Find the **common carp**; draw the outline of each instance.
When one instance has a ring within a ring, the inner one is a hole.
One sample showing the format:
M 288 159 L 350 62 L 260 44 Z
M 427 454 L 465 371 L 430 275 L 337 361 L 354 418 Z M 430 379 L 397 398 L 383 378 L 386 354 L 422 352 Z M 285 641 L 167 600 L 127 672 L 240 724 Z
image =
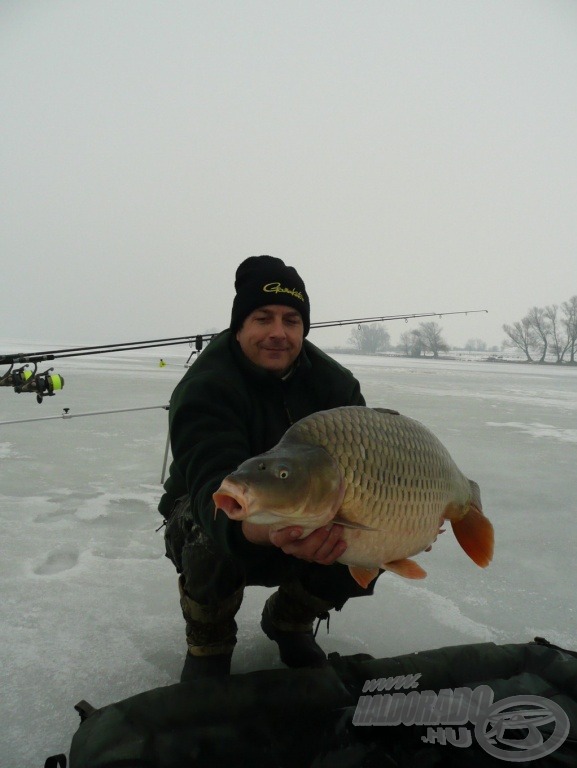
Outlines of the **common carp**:
M 314 413 L 291 426 L 276 446 L 267 452 L 247 460 L 225 479 L 213 497 L 217 510 L 222 509 L 233 520 L 248 520 L 278 529 L 291 525 L 303 526 L 303 536 L 332 522 L 343 525 L 347 549 L 338 561 L 348 565 L 354 579 L 365 589 L 381 568 L 408 578 L 425 578 L 426 572 L 410 557 L 431 548 L 445 520 L 449 520 L 459 544 L 477 565 L 486 568 L 493 556 L 493 527 L 482 511 L 479 486 L 462 474 L 446 449 L 433 433 L 419 422 L 391 410 L 358 406 L 349 406 Z

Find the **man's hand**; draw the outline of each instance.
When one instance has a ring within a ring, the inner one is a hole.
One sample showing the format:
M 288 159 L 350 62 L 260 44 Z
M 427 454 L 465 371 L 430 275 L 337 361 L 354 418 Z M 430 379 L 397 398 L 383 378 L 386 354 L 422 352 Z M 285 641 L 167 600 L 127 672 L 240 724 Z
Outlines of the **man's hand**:
M 343 527 L 339 525 L 331 525 L 317 529 L 302 539 L 298 538 L 303 534 L 303 529 L 298 526 L 291 526 L 272 532 L 268 526 L 256 525 L 245 520 L 242 524 L 244 535 L 248 540 L 258 544 L 271 544 L 278 547 L 286 554 L 311 562 L 327 565 L 331 565 L 343 554 L 347 547 L 346 542 L 342 539 Z
M 345 551 L 348 545 L 342 538 L 343 526 L 336 524 L 317 529 L 302 539 L 298 538 L 304 530 L 298 526 L 281 529 L 270 533 L 269 537 L 272 544 L 280 548 L 285 553 L 307 561 L 331 566 Z

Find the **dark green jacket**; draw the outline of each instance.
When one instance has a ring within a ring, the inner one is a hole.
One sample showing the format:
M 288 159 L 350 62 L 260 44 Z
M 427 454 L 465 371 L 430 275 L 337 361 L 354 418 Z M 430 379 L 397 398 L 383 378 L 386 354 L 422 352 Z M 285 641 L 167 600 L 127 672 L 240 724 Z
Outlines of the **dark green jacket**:
M 201 354 L 174 390 L 170 403 L 169 420 L 173 460 L 158 511 L 167 518 L 177 498 L 190 493 L 193 518 L 224 550 L 239 557 L 250 557 L 263 549 L 247 542 L 241 531 L 241 523 L 230 520 L 222 511 L 215 516 L 215 506 L 212 497 L 224 477 L 245 460 L 273 447 L 291 424 L 316 411 L 347 405 L 366 405 L 358 382 L 349 371 L 306 340 L 295 371 L 285 381 L 251 363 L 244 355 L 237 341 L 228 330 L 218 335 Z

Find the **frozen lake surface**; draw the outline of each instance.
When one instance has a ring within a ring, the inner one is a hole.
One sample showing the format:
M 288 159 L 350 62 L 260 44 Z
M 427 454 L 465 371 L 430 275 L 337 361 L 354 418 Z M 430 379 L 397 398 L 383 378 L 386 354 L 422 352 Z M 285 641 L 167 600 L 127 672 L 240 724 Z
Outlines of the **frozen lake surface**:
M 79 720 L 72 706 L 83 698 L 96 707 L 178 680 L 186 648 L 173 565 L 165 557 L 157 507 L 167 430 L 167 411 L 161 409 L 0 425 L 0 511 L 2 526 L 0 653 L 2 682 L 0 765 L 9 768 L 42 765 L 46 755 L 67 750 Z M 479 569 L 461 550 L 449 528 L 429 552 L 416 558 L 429 574 L 425 581 L 408 581 L 389 573 L 380 578 L 373 598 L 353 600 L 332 616 L 329 636 L 321 629 L 318 637 L 326 651 L 347 654 L 366 652 L 380 658 L 458 643 L 530 641 L 538 634 L 561 646 L 577 649 L 574 597 L 576 570 L 577 369 L 520 365 L 344 356 L 336 356 L 359 377 L 368 405 L 394 408 L 425 423 L 445 444 L 463 472 L 480 484 L 485 512 L 495 527 L 495 558 L 488 570 Z M 147 354 L 121 354 L 57 361 L 56 370 L 65 377 L 65 390 L 37 405 L 34 397 L 0 389 L 0 422 L 60 415 L 65 407 L 72 413 L 166 405 L 188 355 L 172 348 Z M 273 644 L 257 628 L 263 603 L 271 589 L 248 588 L 239 616 L 239 642 L 233 658 L 233 673 L 280 666 Z M 162 353 L 168 367 L 157 367 Z

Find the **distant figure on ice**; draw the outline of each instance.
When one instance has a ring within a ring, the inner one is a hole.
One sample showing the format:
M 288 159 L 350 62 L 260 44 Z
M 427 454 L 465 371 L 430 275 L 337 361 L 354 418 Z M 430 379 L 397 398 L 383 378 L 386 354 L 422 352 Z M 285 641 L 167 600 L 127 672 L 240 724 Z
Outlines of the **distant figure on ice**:
M 246 585 L 279 586 L 278 590 L 265 602 L 261 623 L 264 633 L 278 644 L 281 658 L 289 667 L 322 666 L 328 661 L 312 635 L 313 621 L 318 617 L 326 618 L 330 609 L 340 610 L 349 597 L 372 594 L 376 578 L 365 590 L 355 582 L 346 566 L 335 562 L 346 550 L 342 526 L 321 527 L 298 541 L 303 531 L 297 524 L 274 532 L 267 526 L 229 519 L 222 511 L 215 516 L 214 494 L 223 479 L 243 461 L 273 447 L 292 423 L 314 412 L 347 405 L 366 405 L 358 382 L 350 372 L 305 339 L 310 328 L 310 305 L 304 282 L 295 269 L 270 256 L 248 257 L 237 269 L 230 327 L 218 335 L 190 368 L 172 394 L 169 417 L 173 461 L 158 510 L 167 521 L 165 535 L 166 551 L 179 573 L 180 602 L 186 623 L 188 651 L 181 679 L 229 674 L 237 630 L 235 619 Z
M 161 368 L 166 366 L 166 362 L 161 358 L 159 361 L 159 367 L 161 367 Z

